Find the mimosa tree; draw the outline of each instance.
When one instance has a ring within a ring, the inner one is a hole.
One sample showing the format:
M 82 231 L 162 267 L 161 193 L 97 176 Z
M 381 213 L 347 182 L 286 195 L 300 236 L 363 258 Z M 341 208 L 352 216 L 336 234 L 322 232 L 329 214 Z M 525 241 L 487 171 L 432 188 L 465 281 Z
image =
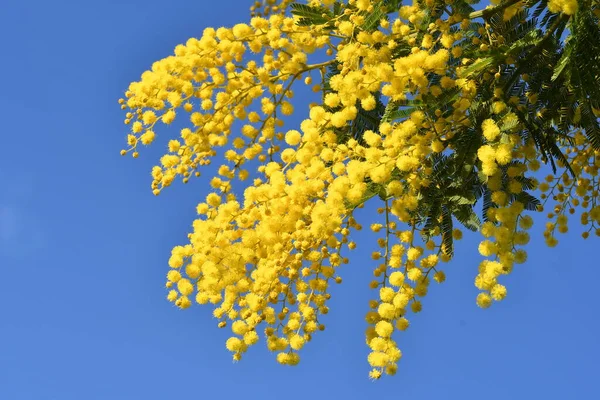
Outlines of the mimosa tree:
M 122 154 L 137 157 L 141 147 L 152 144 L 158 130 L 180 118 L 187 124 L 168 144 L 168 152 L 152 170 L 152 190 L 156 196 L 179 178 L 185 183 L 199 177 L 204 165 L 218 162 L 218 173 L 208 181 L 212 190 L 199 204 L 188 243 L 172 249 L 167 276 L 168 300 L 184 310 L 195 303 L 213 305 L 219 327 L 230 327 L 232 335 L 225 345 L 237 361 L 262 336 L 280 364 L 297 365 L 300 351 L 317 331 L 325 330 L 321 316 L 328 313 L 329 285 L 342 282 L 343 268 L 357 247 L 352 235 L 366 223 L 380 249 L 372 254 L 373 281 L 364 283 L 376 291 L 365 319 L 371 378 L 395 373 L 401 356 L 396 333 L 408 329 L 411 312 L 420 312 L 431 282 L 444 283 L 443 263 L 450 262 L 463 229 L 479 232 L 482 237 L 477 249 L 482 258 L 475 277 L 478 305 L 485 309 L 508 295 L 502 278 L 525 260 L 533 213 L 546 211 L 544 242 L 552 248 L 575 215 L 586 228 L 582 236 L 600 235 L 599 179 L 600 155 L 600 3 L 596 0 L 492 0 L 491 6 L 475 0 L 416 0 L 410 5 L 398 0 L 311 0 L 306 4 L 269 0 L 252 5 L 249 21 L 226 28 L 206 28 L 202 36 L 175 47 L 175 54 L 154 63 L 126 92 L 121 102 L 130 131 Z M 315 94 L 315 103 L 303 104 L 293 101 L 294 89 L 307 84 Z M 385 223 L 356 220 L 356 208 L 375 207 Z M 297 127 L 284 122 L 293 112 L 305 116 Z

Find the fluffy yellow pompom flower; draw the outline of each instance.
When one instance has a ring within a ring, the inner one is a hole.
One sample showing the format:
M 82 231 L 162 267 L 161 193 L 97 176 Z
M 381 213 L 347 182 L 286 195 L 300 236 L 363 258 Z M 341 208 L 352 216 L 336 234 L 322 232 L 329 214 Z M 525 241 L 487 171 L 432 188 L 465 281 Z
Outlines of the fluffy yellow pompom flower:
M 294 108 L 292 104 L 288 102 L 283 102 L 281 105 L 281 110 L 283 115 L 289 115 L 293 114 Z
M 521 264 L 525 262 L 527 259 L 527 253 L 526 251 L 522 249 L 518 249 L 514 254 L 514 262 L 517 263 Z
M 155 132 L 151 130 L 147 130 L 140 136 L 140 140 L 144 145 L 148 145 L 152 143 L 154 140 L 156 136 Z
M 153 111 L 149 110 L 147 111 L 145 111 L 142 115 L 142 120 L 145 126 L 146 125 L 150 125 L 154 123 L 157 119 L 157 117 L 155 113 Z
M 496 114 L 499 114 L 503 112 L 507 107 L 505 103 L 501 101 L 495 101 L 492 105 L 493 112 Z
M 374 369 L 369 372 L 369 378 L 373 380 L 377 380 L 381 377 L 382 373 L 381 370 L 377 369 Z
M 373 352 L 369 354 L 368 359 L 369 364 L 373 367 L 380 368 L 385 367 L 386 365 L 389 361 L 389 357 L 386 353 L 380 352 Z
M 245 334 L 248 330 L 248 326 L 244 321 L 240 320 L 237 320 L 233 322 L 232 327 L 232 332 L 236 334 L 241 336 Z
M 190 281 L 187 279 L 183 278 L 179 280 L 178 279 L 177 286 L 178 289 L 181 294 L 186 296 L 192 294 L 194 290 L 194 288 Z
M 186 266 L 185 271 L 186 275 L 190 278 L 192 279 L 196 279 L 200 276 L 201 272 L 201 268 L 197 264 L 191 263 Z
M 459 229 L 453 229 L 452 234 L 453 239 L 458 240 L 462 239 L 463 235 L 463 232 Z
M 495 140 L 500 134 L 501 133 L 499 128 L 496 124 L 494 120 L 490 119 L 487 119 L 483 121 L 482 125 L 482 129 L 484 137 L 490 142 Z
M 489 294 L 482 292 L 477 297 L 476 301 L 478 306 L 482 308 L 488 308 L 490 307 L 492 303 L 492 299 Z
M 178 292 L 175 290 L 170 290 L 167 296 L 167 300 L 171 302 L 173 302 L 177 299 L 178 295 Z
M 296 334 L 290 340 L 290 347 L 295 350 L 301 350 L 305 343 L 305 339 L 301 336 Z
M 437 271 L 434 275 L 434 279 L 437 283 L 441 283 L 445 282 L 446 278 L 444 271 Z
M 376 333 L 381 337 L 385 338 L 390 337 L 394 330 L 393 326 L 390 322 L 386 321 L 380 321 L 376 324 L 375 329 Z
M 488 240 L 485 240 L 480 243 L 478 248 L 479 252 L 482 256 L 487 257 L 491 256 L 494 254 L 496 254 L 497 250 L 496 244 Z
M 170 270 L 167 274 L 167 278 L 170 282 L 174 282 L 174 283 L 178 282 L 181 278 L 181 275 L 179 271 L 175 270 Z
M 392 304 L 387 303 L 383 303 L 381 304 L 380 304 L 377 311 L 378 313 L 382 318 L 391 320 L 394 317 L 396 309 L 395 308 Z
M 533 219 L 531 216 L 527 215 L 522 217 L 519 220 L 519 226 L 523 229 L 528 229 L 532 227 L 533 223 Z
M 478 157 L 484 164 L 492 162 L 495 160 L 495 152 L 494 148 L 488 145 L 484 145 L 478 149 L 477 154 Z
M 402 317 L 396 321 L 396 328 L 401 331 L 405 331 L 409 327 L 410 323 L 409 322 L 406 318 Z
M 233 352 L 237 352 L 238 351 L 242 348 L 243 344 L 243 343 L 239 338 L 235 337 L 230 337 L 226 342 L 226 347 L 229 351 Z
M 256 331 L 252 330 L 254 331 L 249 331 L 245 333 L 243 337 L 243 341 L 246 345 L 250 346 L 255 344 L 259 341 L 259 337 Z
M 497 161 L 499 165 L 505 165 L 509 163 L 513 159 L 512 154 L 512 145 L 505 143 L 499 145 L 498 146 L 495 153 L 496 162 Z
M 214 193 L 210 193 L 206 198 L 206 203 L 211 206 L 215 207 L 218 206 L 221 202 L 221 198 L 218 194 Z
M 500 284 L 496 284 L 491 290 L 491 296 L 494 300 L 498 301 L 502 300 L 506 297 L 507 291 L 506 287 Z
M 367 11 L 371 5 L 371 0 L 356 0 L 356 6 L 359 10 L 363 11 Z
M 361 100 L 361 105 L 364 110 L 368 111 L 373 110 L 375 109 L 377 104 L 374 96 L 371 95 L 366 98 Z
M 143 129 L 143 124 L 139 121 L 135 121 L 132 125 L 132 132 L 136 133 L 140 133 Z
M 384 338 L 378 337 L 374 337 L 368 342 L 368 346 L 374 351 L 378 351 L 383 352 L 387 349 L 389 340 Z
M 394 296 L 393 303 L 393 304 L 397 309 L 401 309 L 405 308 L 408 304 L 410 300 L 407 294 L 405 293 L 398 293 L 398 294 Z
M 176 116 L 176 114 L 173 110 L 169 110 L 164 114 L 162 118 L 162 122 L 166 124 L 171 124 L 174 120 Z
M 390 284 L 397 287 L 401 287 L 404 283 L 405 277 L 403 273 L 399 271 L 396 271 L 391 274 L 390 273 L 389 280 Z
M 395 291 L 392 288 L 386 287 L 380 289 L 380 299 L 384 302 L 392 302 L 393 299 L 395 295 Z
M 548 0 L 548 9 L 552 12 L 556 13 L 560 12 L 564 13 L 568 15 L 572 15 L 576 13 L 578 9 L 578 4 L 577 0 Z
M 285 138 L 286 143 L 291 146 L 295 146 L 299 144 L 301 140 L 302 137 L 300 133 L 296 130 L 291 130 L 286 133 Z
M 422 310 L 422 304 L 420 301 L 416 300 L 411 303 L 411 310 L 415 313 L 421 312 Z
M 408 271 L 407 275 L 408 279 L 412 281 L 416 281 L 420 279 L 423 274 L 420 268 L 412 268 Z
M 415 260 L 419 257 L 420 257 L 422 253 L 422 249 L 414 247 L 410 247 L 407 252 L 407 256 L 408 260 Z

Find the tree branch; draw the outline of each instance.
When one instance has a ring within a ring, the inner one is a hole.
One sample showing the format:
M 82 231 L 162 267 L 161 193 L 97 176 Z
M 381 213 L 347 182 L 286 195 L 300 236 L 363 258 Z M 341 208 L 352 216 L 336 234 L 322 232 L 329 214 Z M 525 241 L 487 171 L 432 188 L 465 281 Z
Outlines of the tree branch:
M 569 16 L 563 13 L 549 28 L 541 39 L 530 51 L 527 55 L 518 61 L 519 64 L 511 78 L 506 83 L 503 89 L 506 94 L 508 90 L 514 83 L 517 80 L 523 69 L 531 59 L 541 51 L 546 41 L 550 39 L 558 27 L 565 21 L 569 19 Z
M 487 8 L 482 10 L 475 11 L 469 14 L 469 19 L 474 19 L 482 17 L 482 18 L 486 19 L 493 14 L 503 11 L 505 9 L 514 5 L 523 0 L 509 0 L 505 2 L 494 7 Z

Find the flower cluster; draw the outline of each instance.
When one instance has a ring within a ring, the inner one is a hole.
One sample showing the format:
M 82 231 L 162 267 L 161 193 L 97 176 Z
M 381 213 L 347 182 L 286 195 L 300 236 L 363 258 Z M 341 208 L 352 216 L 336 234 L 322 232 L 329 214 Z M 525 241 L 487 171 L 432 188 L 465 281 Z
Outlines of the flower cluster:
M 548 246 L 556 245 L 555 231 L 567 232 L 567 213 L 573 214 L 577 205 L 584 209 L 580 221 L 600 234 L 600 207 L 598 203 L 598 152 L 589 147 L 581 131 L 564 148 L 574 174 L 553 175 L 541 184 L 530 175 L 540 168 L 535 140 L 526 134 L 517 113 L 525 107 L 504 92 L 498 76 L 485 72 L 479 81 L 470 73 L 479 61 L 463 56 L 465 42 L 484 52 L 497 41 L 481 26 L 476 37 L 464 34 L 472 21 L 455 11 L 447 19 L 430 17 L 437 7 L 452 1 L 427 1 L 401 6 L 391 22 L 381 11 L 384 3 L 377 0 L 349 0 L 341 7 L 328 0 L 312 0 L 309 5 L 322 11 L 328 22 L 310 25 L 299 24 L 299 16 L 286 17 L 284 11 L 289 2 L 265 1 L 254 4 L 252 21 L 229 28 L 205 29 L 203 35 L 176 47 L 174 55 L 154 63 L 128 90 L 121 102 L 130 129 L 124 154 L 138 155 L 139 148 L 154 142 L 160 123 L 169 125 L 178 117 L 190 122 L 168 145 L 168 152 L 152 170 L 152 190 L 156 196 L 179 177 L 186 183 L 223 150 L 224 162 L 209 181 L 212 190 L 198 205 L 188 243 L 172 249 L 167 276 L 168 299 L 180 308 L 212 303 L 219 328 L 229 326 L 232 333 L 225 346 L 237 361 L 262 336 L 280 364 L 297 365 L 300 351 L 316 332 L 325 329 L 322 316 L 328 313 L 329 285 L 342 282 L 340 267 L 349 262 L 349 252 L 357 248 L 351 233 L 363 229 L 353 212 L 367 203 L 380 202 L 381 223 L 372 223 L 369 228 L 378 236 L 379 250 L 372 254 L 374 279 L 369 285 L 377 294 L 366 316 L 371 378 L 395 373 L 402 354 L 392 335 L 409 327 L 409 312 L 420 312 L 432 278 L 438 284 L 446 280 L 440 264 L 453 258 L 453 242 L 462 238 L 462 231 L 452 227 L 453 218 L 472 228 L 476 224 L 483 237 L 478 249 L 483 258 L 474 284 L 481 290 L 475 302 L 484 309 L 506 297 L 507 289 L 497 280 L 512 271 L 514 263 L 524 263 L 533 218 L 525 213 L 535 209 L 527 191 L 540 187 L 544 199 L 557 201 L 545 234 Z M 322 94 L 322 102 L 308 106 L 307 117 L 299 126 L 284 129 L 283 117 L 294 113 L 293 88 L 300 81 Z M 572 14 L 577 8 L 577 1 L 549 1 L 550 10 Z M 484 222 L 478 225 L 471 216 L 476 197 L 471 191 L 484 198 Z M 376 123 L 356 132 L 366 115 L 378 114 Z M 524 6 L 513 2 L 504 15 L 508 20 Z M 435 109 L 417 106 L 442 99 L 446 106 Z M 486 104 L 486 118 L 475 117 L 472 109 Z M 232 190 L 234 184 L 250 180 L 254 176 L 240 195 Z M 482 84 L 491 85 L 489 98 L 482 101 Z M 321 82 L 313 82 L 311 71 L 321 71 Z M 441 167 L 450 160 L 454 169 Z M 327 61 L 310 62 L 324 55 Z
M 578 8 L 578 4 L 577 0 L 548 0 L 548 8 L 551 12 L 558 13 L 560 12 L 569 15 L 575 14 Z

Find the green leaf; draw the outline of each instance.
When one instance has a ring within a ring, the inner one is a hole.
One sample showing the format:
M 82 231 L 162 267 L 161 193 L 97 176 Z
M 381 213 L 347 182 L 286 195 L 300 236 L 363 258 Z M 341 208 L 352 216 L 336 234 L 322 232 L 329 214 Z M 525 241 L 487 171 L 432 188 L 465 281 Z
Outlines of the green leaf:
M 474 195 L 470 194 L 467 194 L 468 197 L 467 197 L 460 195 L 455 195 L 447 197 L 446 198 L 448 201 L 457 205 L 470 205 L 474 204 L 476 200 L 475 199 Z
M 417 109 L 413 108 L 405 108 L 403 109 L 399 109 L 391 112 L 384 116 L 386 117 L 382 119 L 382 122 L 391 122 L 404 119 L 410 117 L 410 115 Z
M 453 230 L 452 216 L 447 207 L 443 206 L 442 209 L 442 221 L 441 226 L 442 244 L 446 251 L 446 254 L 453 256 L 454 252 L 453 245 L 453 238 L 452 234 Z
M 539 200 L 535 197 L 528 193 L 524 191 L 516 195 L 512 196 L 511 196 L 513 201 L 514 200 L 518 201 L 523 204 L 525 209 L 527 210 L 534 211 L 538 208 L 536 207 L 541 204 Z
M 462 78 L 468 78 L 474 76 L 480 75 L 491 67 L 497 65 L 499 61 L 499 56 L 490 56 L 488 57 L 482 58 L 476 61 L 470 65 L 466 68 L 460 71 L 459 76 Z
M 485 185 L 484 189 L 483 198 L 483 209 L 482 211 L 483 221 L 486 222 L 488 221 L 488 218 L 487 214 L 489 209 L 492 208 L 496 208 L 494 203 L 492 202 L 491 197 L 491 191 Z
M 479 230 L 481 226 L 481 221 L 477 215 L 470 206 L 462 206 L 455 209 L 453 212 L 454 217 L 466 228 L 474 232 Z
M 290 3 L 291 13 L 294 15 L 300 17 L 297 23 L 298 25 L 305 26 L 320 25 L 325 24 L 331 21 L 334 16 L 331 10 L 325 7 L 314 7 L 299 3 Z
M 556 81 L 568 65 L 573 51 L 573 45 L 570 45 L 570 41 L 566 46 L 565 50 L 562 55 L 560 59 L 554 69 L 551 79 L 552 82 Z
M 362 25 L 361 26 L 365 31 L 370 32 L 376 30 L 379 26 L 381 19 L 387 19 L 387 11 L 384 7 L 383 3 L 378 2 L 373 5 L 373 10 L 370 12 L 365 14 L 366 16 Z

